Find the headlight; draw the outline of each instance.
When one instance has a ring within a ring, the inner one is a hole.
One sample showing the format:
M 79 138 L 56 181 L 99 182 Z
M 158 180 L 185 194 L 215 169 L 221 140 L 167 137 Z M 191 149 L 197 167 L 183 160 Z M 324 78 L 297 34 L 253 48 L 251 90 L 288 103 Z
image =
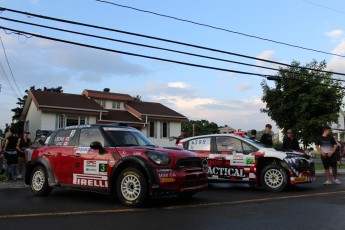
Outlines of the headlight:
M 159 165 L 165 166 L 169 164 L 170 162 L 170 158 L 166 153 L 154 151 L 147 151 L 146 154 L 150 160 Z

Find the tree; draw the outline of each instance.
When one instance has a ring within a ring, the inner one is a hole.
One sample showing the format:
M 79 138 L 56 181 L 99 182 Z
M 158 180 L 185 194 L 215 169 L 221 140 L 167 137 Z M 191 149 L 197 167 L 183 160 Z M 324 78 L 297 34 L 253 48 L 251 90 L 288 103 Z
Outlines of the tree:
M 140 95 L 136 95 L 134 96 L 133 97 L 134 101 L 140 102 L 141 100 L 141 96 Z
M 182 122 L 182 130 L 184 130 L 187 136 L 193 136 L 193 124 L 194 126 L 194 136 L 201 135 L 212 134 L 219 133 L 218 126 L 216 123 L 207 121 L 208 120 L 189 120 Z
M 266 104 L 266 108 L 261 109 L 261 111 L 268 114 L 271 118 L 284 133 L 289 129 L 293 129 L 298 135 L 305 146 L 314 142 L 316 138 L 322 131 L 322 126 L 328 124 L 338 121 L 338 114 L 341 107 L 343 98 L 345 94 L 344 89 L 342 89 L 340 83 L 331 79 L 332 73 L 324 73 L 319 71 L 325 69 L 326 65 L 325 61 L 319 63 L 314 60 L 303 68 L 298 61 L 291 62 L 291 67 L 281 68 L 277 74 L 279 80 L 275 82 L 275 87 L 269 87 L 266 81 L 262 82 L 263 95 L 262 100 Z
M 42 89 L 35 89 L 35 86 L 31 86 L 30 89 L 25 91 L 26 95 L 21 98 L 17 98 L 18 100 L 16 104 L 18 105 L 17 107 L 11 110 L 14 114 L 12 117 L 12 119 L 14 123 L 11 125 L 15 133 L 21 134 L 23 132 L 24 128 L 24 121 L 21 120 L 21 118 L 24 107 L 28 92 L 31 90 L 37 90 L 42 91 Z M 43 91 L 57 92 L 62 93 L 63 91 L 61 86 L 59 86 L 55 88 L 53 87 L 49 88 L 45 87 L 44 86 Z

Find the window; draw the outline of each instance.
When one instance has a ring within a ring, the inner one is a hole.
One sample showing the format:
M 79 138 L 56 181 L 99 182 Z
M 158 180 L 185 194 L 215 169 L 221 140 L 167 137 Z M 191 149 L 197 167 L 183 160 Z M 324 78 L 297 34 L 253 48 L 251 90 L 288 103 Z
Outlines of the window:
M 200 138 L 198 139 L 190 140 L 188 146 L 188 150 L 197 150 L 206 151 L 210 151 L 211 145 L 211 138 Z
M 169 135 L 169 123 L 167 122 L 162 122 L 161 125 L 161 138 L 167 138 Z
M 60 114 L 58 117 L 58 128 L 63 128 L 68 126 L 72 126 L 86 124 L 87 122 L 87 118 L 86 116 L 70 115 Z
M 258 151 L 259 150 L 255 147 L 245 142 L 242 142 L 243 152 L 245 154 L 247 154 Z
M 216 137 L 217 150 L 220 151 L 235 151 L 241 153 L 243 152 L 242 147 L 241 140 L 237 139 L 238 138 L 228 137 Z
M 103 107 L 105 107 L 105 100 L 97 99 L 94 100 Z
M 156 137 L 156 127 L 155 122 L 151 121 L 150 123 L 149 121 L 149 137 Z
M 120 102 L 118 101 L 112 101 L 112 108 L 115 109 L 120 109 Z
M 68 130 L 63 130 L 59 132 L 54 136 L 52 136 L 52 135 L 48 137 L 46 141 L 48 143 L 50 143 L 50 140 L 48 140 L 48 138 L 53 137 L 54 137 L 54 139 L 52 145 L 55 146 L 74 146 L 76 142 L 75 143 L 76 137 L 75 139 L 76 130 L 74 129 L 70 129 Z
M 102 135 L 99 129 L 92 128 L 90 129 L 82 129 L 80 133 L 79 146 L 84 147 L 89 147 L 92 142 L 96 141 L 100 142 L 104 147 L 104 140 Z

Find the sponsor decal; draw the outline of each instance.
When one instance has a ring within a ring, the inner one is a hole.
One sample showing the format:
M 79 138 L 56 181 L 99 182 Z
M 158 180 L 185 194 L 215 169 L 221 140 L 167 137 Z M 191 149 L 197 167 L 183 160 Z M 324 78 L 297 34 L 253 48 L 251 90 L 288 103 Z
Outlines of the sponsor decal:
M 77 130 L 72 130 L 69 137 L 72 138 L 74 135 L 76 131 Z
M 109 161 L 109 166 L 111 167 L 115 165 L 115 161 Z
M 76 153 L 85 154 L 87 154 L 90 148 L 91 147 L 78 147 L 76 151 Z
M 126 155 L 124 154 L 127 154 L 126 150 L 124 150 L 123 149 L 122 154 Z
M 170 169 L 158 169 L 155 171 L 160 172 L 172 172 L 172 170 Z
M 93 187 L 106 188 L 108 188 L 108 178 L 107 176 L 95 175 L 77 174 L 73 174 L 73 184 L 77 185 Z
M 302 183 L 307 181 L 307 178 L 305 177 L 296 177 L 295 179 L 295 183 Z
M 245 158 L 244 162 L 245 160 L 245 164 L 254 164 L 255 162 L 254 158 L 252 158 L 246 157 L 248 158 Z
M 245 177 L 244 170 L 243 168 L 236 168 L 230 167 L 232 168 L 214 167 L 210 167 L 207 169 L 207 173 L 210 175 L 215 175 L 229 177 Z
M 242 159 L 236 159 L 231 162 L 234 164 L 244 164 L 244 160 Z
M 50 136 L 45 140 L 45 144 L 48 144 L 51 137 Z
M 141 155 L 143 153 L 139 152 L 134 152 L 133 155 Z
M 91 125 L 78 125 L 74 126 L 69 126 L 64 129 L 66 130 L 71 129 L 86 128 L 91 127 Z
M 223 165 L 223 161 L 221 160 L 212 159 L 208 159 L 208 166 L 211 167 L 216 167 L 214 166 L 218 167 L 221 167 Z
M 175 182 L 175 178 L 160 178 L 160 182 L 162 183 L 166 183 Z
M 103 161 L 89 160 L 85 160 L 84 163 L 84 174 L 90 174 L 103 175 L 107 175 L 107 165 L 108 167 L 107 161 Z
M 68 145 L 68 142 L 64 142 L 63 145 L 66 146 Z
M 68 141 L 72 138 L 68 137 L 64 137 L 66 138 L 63 140 Z
M 170 173 L 160 173 L 157 175 L 161 178 L 174 177 L 176 177 L 176 174 L 172 172 Z

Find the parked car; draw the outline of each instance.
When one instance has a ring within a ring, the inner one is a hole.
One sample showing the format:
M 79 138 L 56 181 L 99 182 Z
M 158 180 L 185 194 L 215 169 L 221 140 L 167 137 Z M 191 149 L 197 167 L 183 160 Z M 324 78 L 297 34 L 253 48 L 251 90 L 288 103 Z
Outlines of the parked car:
M 141 206 L 150 196 L 171 195 L 190 196 L 200 190 L 206 189 L 208 185 L 206 173 L 201 160 L 198 155 L 190 151 L 165 149 L 156 146 L 137 129 L 119 124 L 120 125 L 84 125 L 68 127 L 51 132 L 45 140 L 45 145 L 34 150 L 31 163 L 26 174 L 25 183 L 29 185 L 34 195 L 39 196 L 48 195 L 54 187 L 63 187 L 110 193 L 117 196 L 122 203 L 128 206 Z
M 245 182 L 255 184 L 258 186 L 263 186 L 267 191 L 278 192 L 283 190 L 289 185 L 293 185 L 303 183 L 309 183 L 315 181 L 315 170 L 313 161 L 296 152 L 284 152 L 278 151 L 273 148 L 265 146 L 258 142 L 240 134 L 214 134 L 210 135 L 198 136 L 183 139 L 179 142 L 178 147 L 195 152 L 203 159 L 204 164 L 207 168 L 209 182 L 214 181 Z

